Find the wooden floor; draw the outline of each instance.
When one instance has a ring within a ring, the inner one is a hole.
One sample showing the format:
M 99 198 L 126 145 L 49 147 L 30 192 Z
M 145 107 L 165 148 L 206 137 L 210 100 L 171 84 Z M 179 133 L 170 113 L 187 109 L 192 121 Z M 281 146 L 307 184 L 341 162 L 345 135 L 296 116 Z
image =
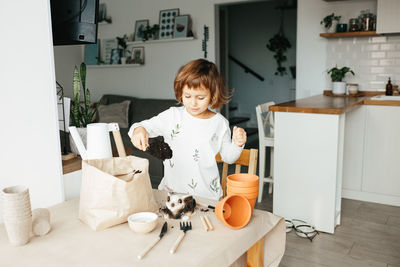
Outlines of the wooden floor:
M 400 267 L 400 207 L 391 206 L 347 199 L 342 199 L 342 216 L 341 225 L 336 228 L 334 235 L 321 233 L 314 238 L 313 242 L 299 237 L 293 231 L 287 234 L 285 254 L 281 262 L 280 266 L 310 267 L 317 266 L 363 266 Z M 272 195 L 268 195 L 267 190 L 268 186 L 264 186 L 263 201 L 256 204 L 256 208 L 272 211 Z

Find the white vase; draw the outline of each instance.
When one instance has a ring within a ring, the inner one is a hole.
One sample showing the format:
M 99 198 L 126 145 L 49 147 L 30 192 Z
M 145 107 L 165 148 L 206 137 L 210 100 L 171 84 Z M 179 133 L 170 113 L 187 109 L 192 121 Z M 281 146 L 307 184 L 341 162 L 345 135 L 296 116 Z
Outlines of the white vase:
M 337 25 L 339 21 L 337 20 L 332 20 L 332 22 L 331 26 L 327 29 L 327 33 L 335 33 L 336 31 Z
M 87 143 L 87 128 L 83 127 L 79 127 L 81 128 L 76 128 L 80 136 L 85 147 L 86 147 Z M 71 135 L 71 133 L 69 136 L 71 152 L 76 154 L 79 155 L 81 155 L 80 154 L 75 144 Z
M 340 94 L 345 94 L 346 92 L 346 83 L 344 82 L 333 82 L 332 93 L 335 94 L 339 95 Z

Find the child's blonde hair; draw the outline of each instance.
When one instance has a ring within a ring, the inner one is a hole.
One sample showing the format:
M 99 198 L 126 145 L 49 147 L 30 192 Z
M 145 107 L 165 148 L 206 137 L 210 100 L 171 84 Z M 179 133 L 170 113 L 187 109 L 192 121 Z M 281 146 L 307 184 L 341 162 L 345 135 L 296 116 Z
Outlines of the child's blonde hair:
M 219 73 L 217 68 L 215 64 L 204 59 L 197 59 L 190 62 L 180 68 L 176 76 L 174 83 L 174 90 L 176 98 L 180 104 L 182 100 L 183 89 L 186 84 L 190 89 L 198 89 L 202 87 L 206 89 L 210 90 L 211 97 L 210 106 L 214 109 L 222 107 L 222 105 L 227 103 L 229 101 L 229 97 L 221 75 Z

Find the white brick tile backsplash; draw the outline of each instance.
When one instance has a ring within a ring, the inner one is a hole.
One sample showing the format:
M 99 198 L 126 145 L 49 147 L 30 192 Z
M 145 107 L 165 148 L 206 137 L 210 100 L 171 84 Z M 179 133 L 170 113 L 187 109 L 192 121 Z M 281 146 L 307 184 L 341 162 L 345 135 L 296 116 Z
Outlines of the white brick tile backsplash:
M 394 52 L 387 52 L 387 58 L 400 58 L 400 51 L 396 51 Z
M 387 37 L 383 36 L 379 37 L 371 37 L 371 42 L 374 43 L 383 43 L 387 41 Z
M 385 52 L 371 52 L 370 55 L 371 58 L 384 58 L 386 54 Z
M 393 84 L 400 84 L 400 36 L 378 36 L 380 37 L 358 38 L 347 38 L 329 39 L 327 47 L 326 69 L 336 66 L 341 67 L 348 66 L 355 72 L 355 76 L 347 74 L 344 81 L 359 84 L 359 90 L 366 91 L 384 91 L 388 78 L 391 77 Z M 326 77 L 326 87 L 331 88 L 331 81 L 329 77 Z
M 382 51 L 395 50 L 396 48 L 396 44 L 382 44 L 381 43 L 380 48 Z

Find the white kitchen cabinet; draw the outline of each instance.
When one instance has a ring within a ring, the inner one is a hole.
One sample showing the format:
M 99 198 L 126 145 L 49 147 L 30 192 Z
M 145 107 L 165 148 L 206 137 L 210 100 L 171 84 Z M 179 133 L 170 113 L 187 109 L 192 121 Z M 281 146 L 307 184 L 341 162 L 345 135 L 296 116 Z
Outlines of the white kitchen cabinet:
M 345 114 L 346 118 L 345 123 L 345 138 L 344 143 L 343 166 L 343 184 L 342 182 L 343 189 L 349 190 L 362 191 L 363 167 L 364 141 L 365 134 L 366 114 L 366 106 L 361 106 L 357 108 L 350 111 Z
M 400 0 L 377 0 L 377 20 L 376 31 L 378 34 L 391 33 L 400 33 Z
M 366 115 L 367 116 L 366 125 L 365 147 L 364 158 L 364 175 L 362 185 L 362 191 L 376 194 L 380 194 L 388 199 L 392 198 L 395 203 L 387 203 L 394 205 L 400 205 L 400 128 L 400 107 L 392 106 L 371 106 L 366 106 L 367 110 Z

